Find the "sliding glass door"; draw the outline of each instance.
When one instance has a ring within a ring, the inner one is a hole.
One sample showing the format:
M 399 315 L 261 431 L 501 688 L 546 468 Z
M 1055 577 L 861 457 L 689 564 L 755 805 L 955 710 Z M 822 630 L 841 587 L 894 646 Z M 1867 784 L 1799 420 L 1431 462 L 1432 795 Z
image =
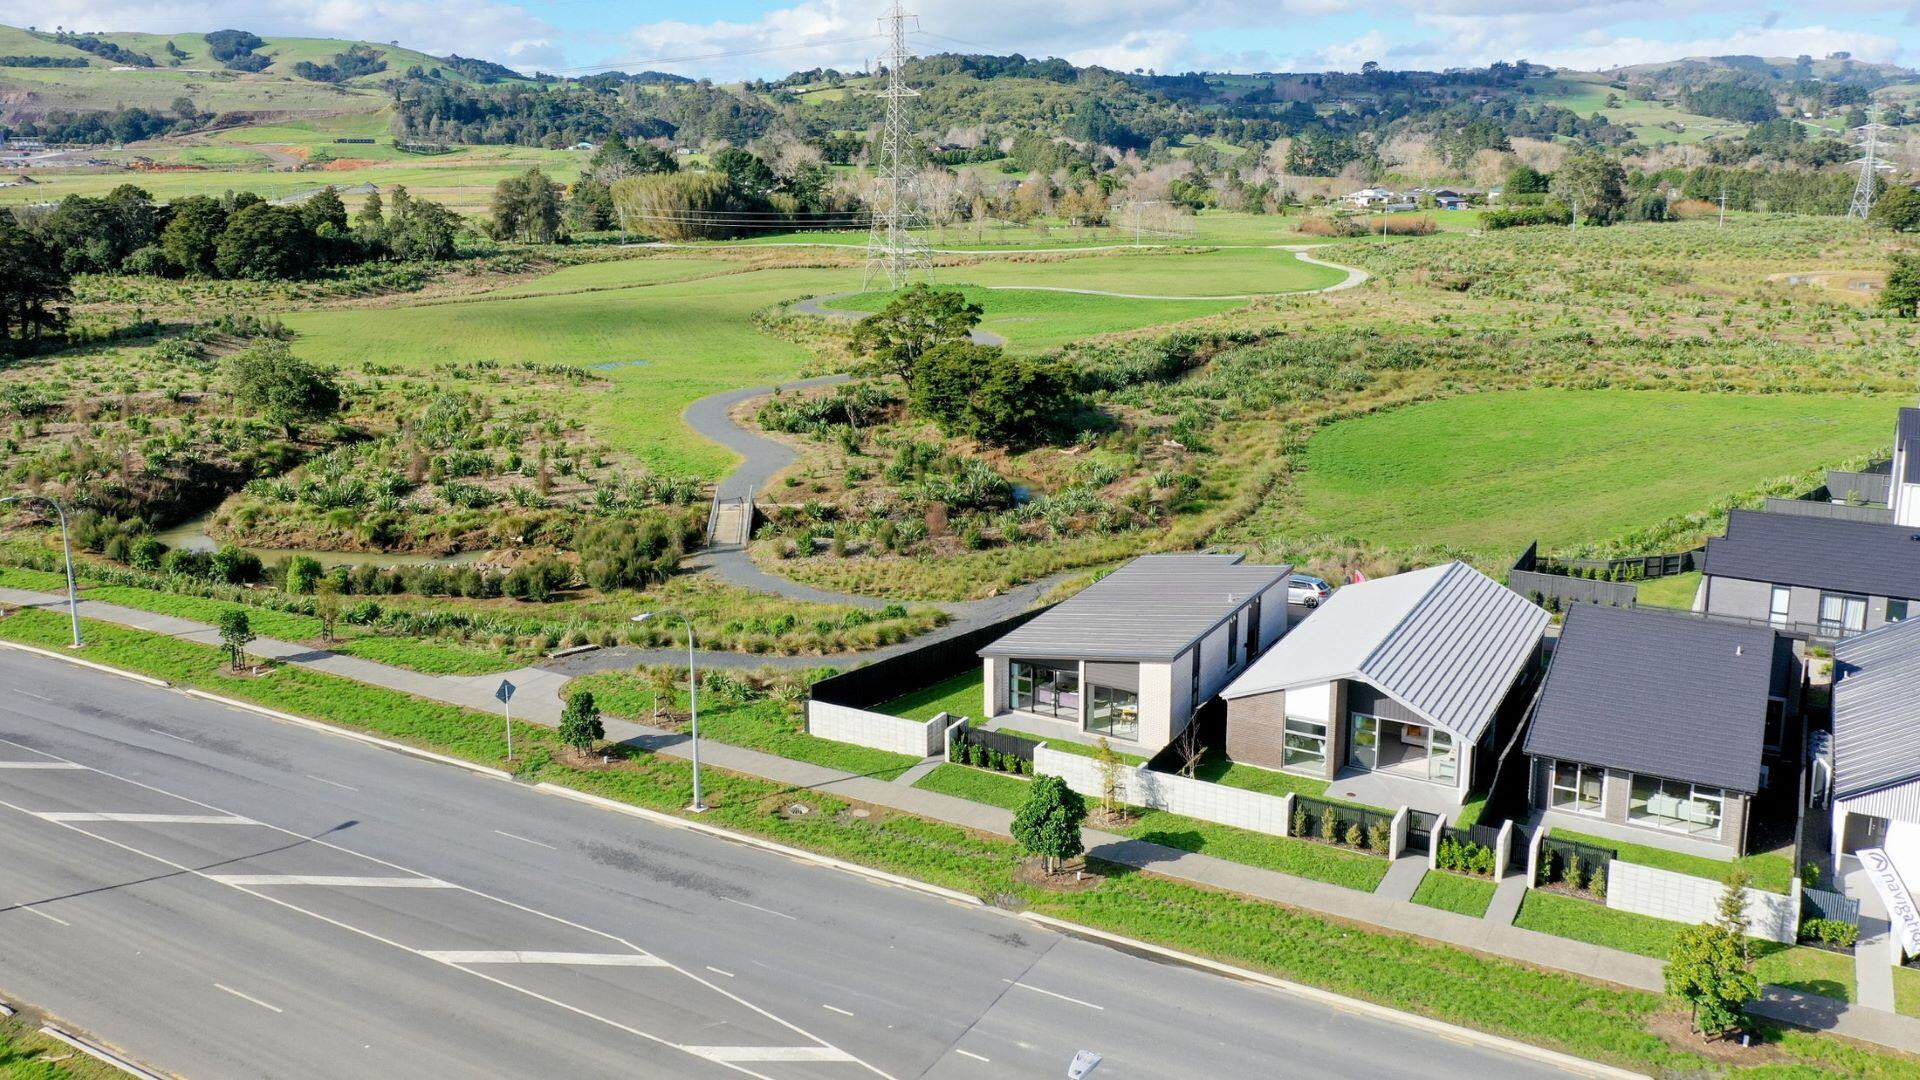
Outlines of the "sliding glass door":
M 1067 720 L 1078 723 L 1080 719 L 1080 680 L 1077 666 L 1055 665 L 1039 661 L 1016 660 L 1011 662 L 1011 703 L 1013 709 Z

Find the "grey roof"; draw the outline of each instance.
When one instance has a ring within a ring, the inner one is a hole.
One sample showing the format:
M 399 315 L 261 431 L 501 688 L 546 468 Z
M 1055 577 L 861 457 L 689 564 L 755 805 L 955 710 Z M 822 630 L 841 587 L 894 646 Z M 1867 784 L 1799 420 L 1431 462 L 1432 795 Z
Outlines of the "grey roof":
M 1843 799 L 1920 778 L 1920 619 L 1908 619 L 1839 643 L 1834 649 L 1835 681 L 1832 693 L 1833 709 L 1834 795 Z
M 1464 563 L 1456 562 L 1342 587 L 1222 692 L 1229 699 L 1345 678 L 1365 680 L 1434 724 L 1471 742 L 1479 738 L 1539 642 L 1550 618 L 1545 611 Z
M 1904 407 L 1899 411 L 1896 435 L 1896 447 L 1905 447 L 1905 463 L 1902 483 L 1920 484 L 1920 408 Z
M 1876 596 L 1920 599 L 1920 527 L 1736 510 L 1729 513 L 1726 536 L 1708 540 L 1704 570 L 1707 575 Z
M 1758 791 L 1768 702 L 1773 681 L 1776 634 L 1770 629 L 1710 620 L 1681 613 L 1582 604 L 1569 610 L 1525 745 L 1528 755 L 1575 761 L 1744 792 Z
M 1239 555 L 1166 554 L 1139 557 L 984 648 L 978 655 L 1129 661 L 1172 661 L 1275 583 L 1284 581 L 1292 573 L 1292 566 L 1246 564 Z

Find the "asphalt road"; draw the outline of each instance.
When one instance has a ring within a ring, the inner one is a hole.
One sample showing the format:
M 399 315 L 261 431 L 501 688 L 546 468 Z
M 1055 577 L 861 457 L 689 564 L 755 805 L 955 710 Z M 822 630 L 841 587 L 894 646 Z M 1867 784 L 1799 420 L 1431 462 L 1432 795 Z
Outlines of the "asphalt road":
M 1081 1048 L 1104 1055 L 1094 1078 L 1171 1076 L 1504 1078 L 1551 1075 L 1545 1066 L 1054 934 L 1012 918 L 673 828 L 19 653 L 0 654 L 0 994 L 45 1008 L 153 1067 L 191 1077 L 483 1076 L 1058 1077 Z

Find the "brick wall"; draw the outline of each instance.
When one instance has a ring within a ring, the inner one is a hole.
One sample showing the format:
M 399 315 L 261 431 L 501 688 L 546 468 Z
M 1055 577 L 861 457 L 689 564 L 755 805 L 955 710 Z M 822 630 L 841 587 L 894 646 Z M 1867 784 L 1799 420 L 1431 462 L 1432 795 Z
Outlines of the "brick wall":
M 1228 700 L 1227 704 L 1226 755 L 1235 761 L 1277 769 L 1284 766 L 1284 749 L 1285 694 L 1283 690 Z

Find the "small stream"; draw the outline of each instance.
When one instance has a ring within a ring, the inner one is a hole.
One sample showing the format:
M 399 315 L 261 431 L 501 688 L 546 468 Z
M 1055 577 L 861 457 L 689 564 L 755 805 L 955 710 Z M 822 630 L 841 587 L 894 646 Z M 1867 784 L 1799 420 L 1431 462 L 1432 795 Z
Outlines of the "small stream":
M 318 561 L 324 566 L 369 564 L 382 567 L 427 564 L 454 566 L 477 562 L 484 553 L 476 551 L 464 552 L 444 556 L 406 553 L 310 550 L 243 547 L 266 563 L 298 555 L 308 556 Z M 203 551 L 214 551 L 222 545 L 206 531 L 212 517 L 212 512 L 165 530 L 156 532 L 154 536 L 170 548 Z

